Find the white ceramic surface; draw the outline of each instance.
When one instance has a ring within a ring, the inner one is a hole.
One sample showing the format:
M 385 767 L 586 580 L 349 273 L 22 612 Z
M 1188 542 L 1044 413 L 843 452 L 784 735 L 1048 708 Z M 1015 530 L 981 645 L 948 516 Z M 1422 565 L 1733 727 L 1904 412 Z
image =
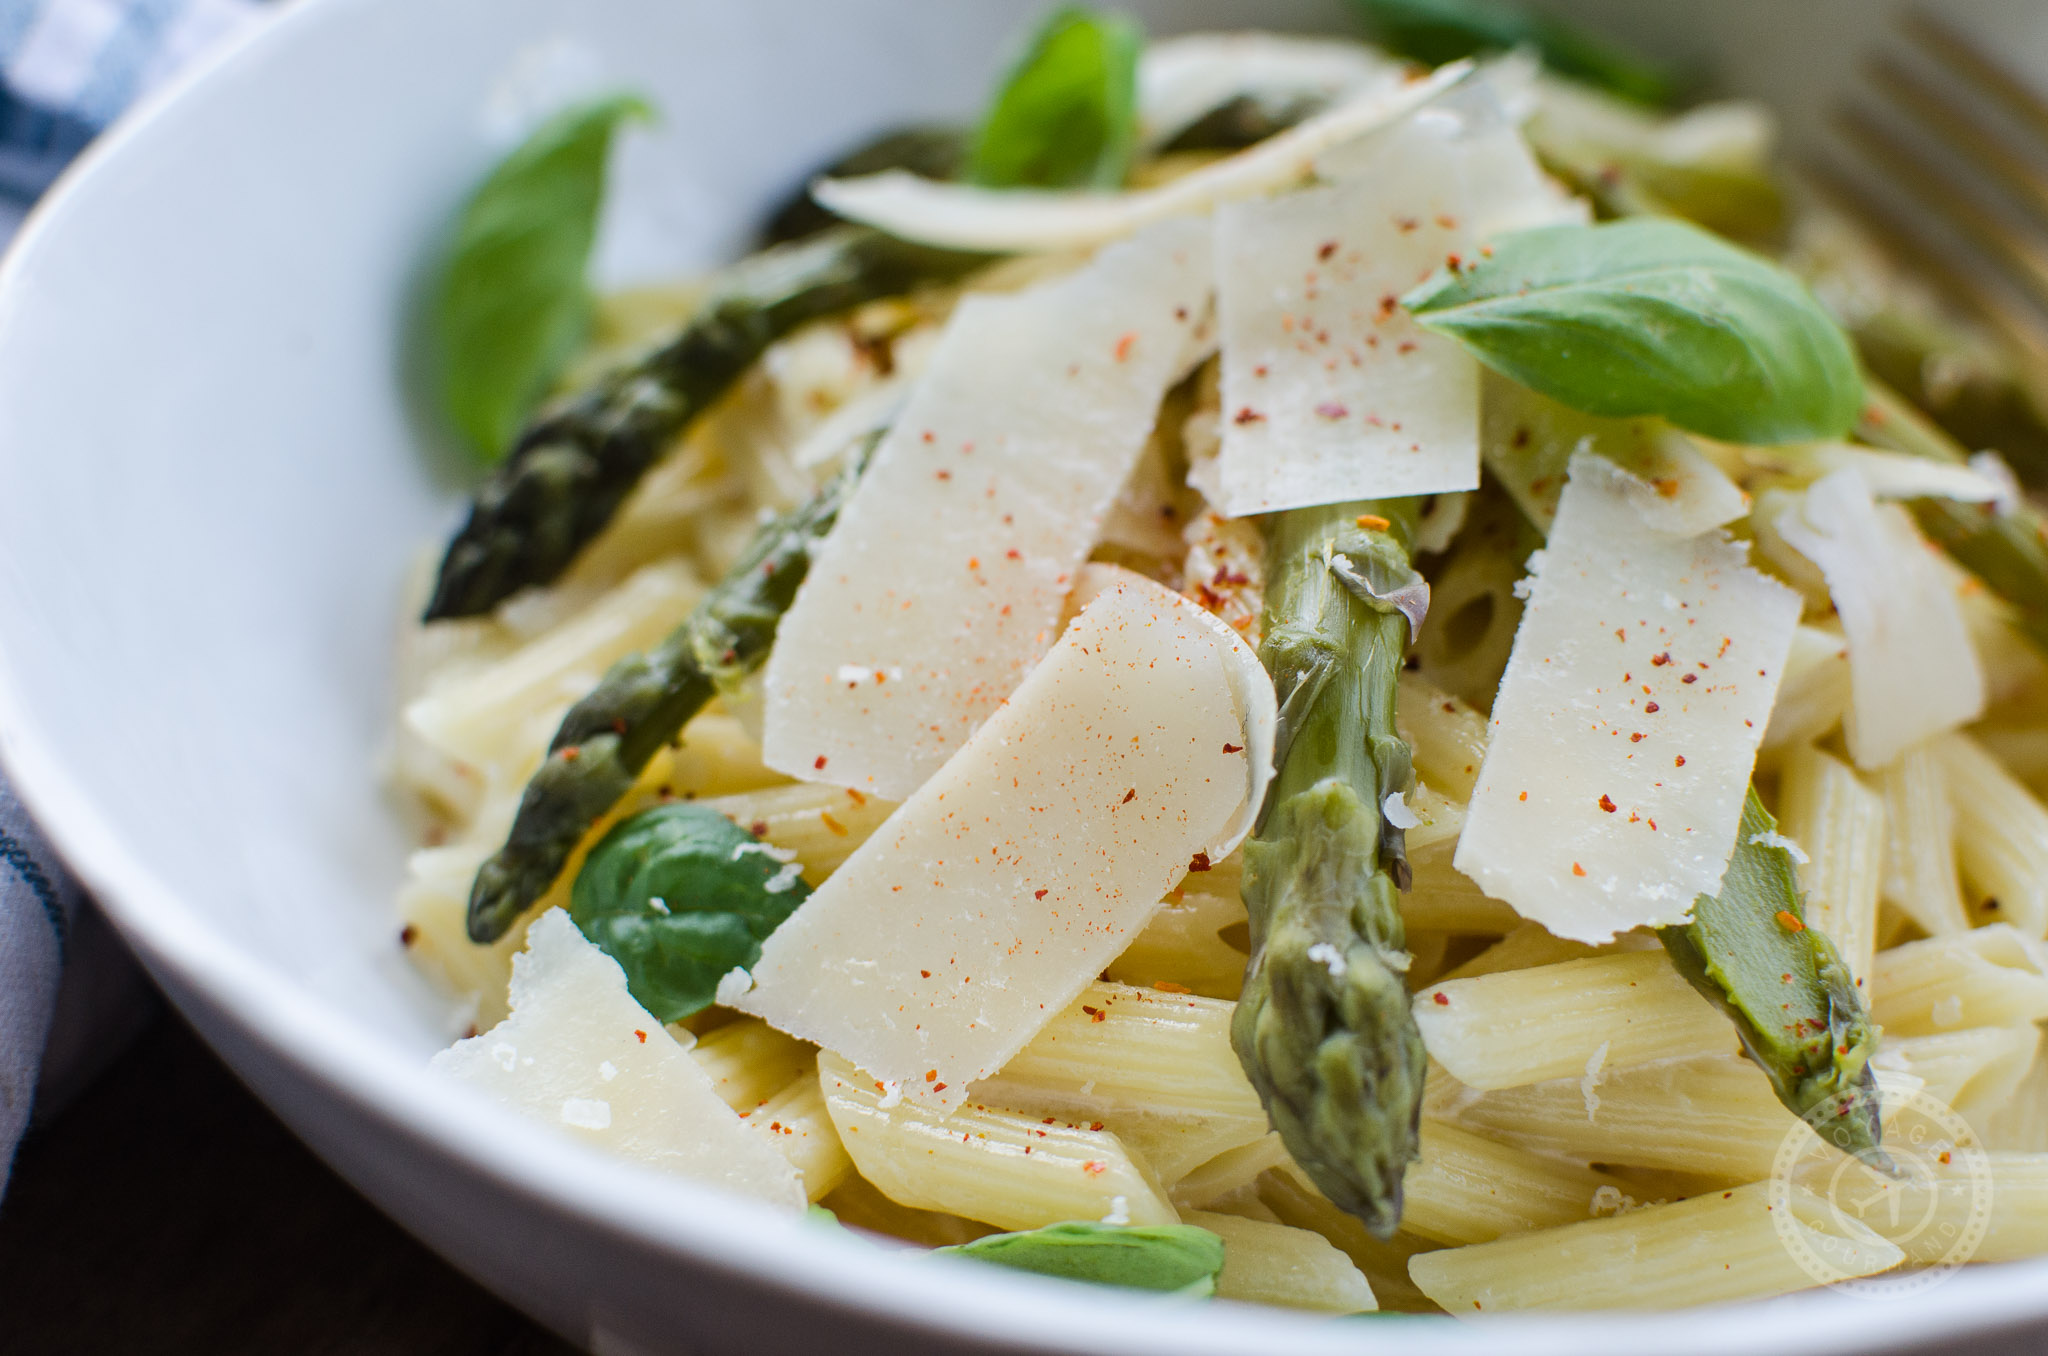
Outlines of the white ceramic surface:
M 532 106 L 601 81 L 650 90 L 666 118 L 625 151 L 601 266 L 614 281 L 701 265 L 734 248 L 761 207 L 823 155 L 896 118 L 970 110 L 1027 0 L 310 0 L 106 137 L 35 216 L 0 275 L 0 754 L 50 833 L 181 1007 L 266 1100 L 362 1190 L 457 1264 L 567 1336 L 607 1353 L 900 1349 L 916 1333 L 924 1350 L 1420 1352 L 1831 1352 L 1915 1345 L 1970 1332 L 1972 1351 L 2037 1349 L 2048 1313 L 2048 1265 L 1978 1270 L 1897 1305 L 1826 1295 L 1679 1315 L 1340 1325 L 1234 1306 L 1173 1307 L 887 1252 L 589 1154 L 427 1076 L 424 1057 L 446 1038 L 446 1004 L 411 973 L 395 945 L 391 898 L 405 844 L 377 792 L 372 756 L 389 717 L 388 655 L 399 576 L 413 551 L 450 525 L 457 499 L 428 472 L 407 394 L 402 324 L 424 241 Z M 1776 97 L 1804 143 L 1889 6 L 1873 0 L 1593 0 L 1572 6 L 1663 49 L 1704 56 L 1737 88 Z M 1158 30 L 1243 22 L 1304 26 L 1342 20 L 1337 0 L 1163 0 L 1135 5 Z M 2048 74 L 2048 6 L 2030 0 L 1943 4 Z

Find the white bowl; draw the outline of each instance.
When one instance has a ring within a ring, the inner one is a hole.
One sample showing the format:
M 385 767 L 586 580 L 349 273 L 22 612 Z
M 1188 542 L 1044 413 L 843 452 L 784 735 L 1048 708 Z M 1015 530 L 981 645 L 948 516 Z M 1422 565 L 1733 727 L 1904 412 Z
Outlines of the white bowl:
M 1027 0 L 316 0 L 302 5 L 106 137 L 37 212 L 0 274 L 0 753 L 43 824 L 180 1007 L 265 1100 L 360 1189 L 458 1265 L 553 1328 L 602 1352 L 857 1350 L 921 1339 L 926 1349 L 1163 1352 L 1481 1351 L 1833 1352 L 1972 1334 L 1974 1351 L 2048 1316 L 2048 1266 L 1983 1268 L 1895 1305 L 1828 1294 L 1685 1314 L 1336 1324 L 1230 1305 L 1172 1306 L 867 1247 L 740 1200 L 600 1158 L 428 1076 L 425 1057 L 444 1040 L 445 1002 L 413 974 L 397 948 L 391 898 L 405 844 L 379 793 L 372 758 L 390 715 L 387 673 L 399 577 L 413 551 L 450 525 L 456 496 L 430 475 L 407 396 L 401 329 L 424 245 L 496 149 L 509 104 L 601 80 L 649 90 L 665 120 L 624 154 L 602 265 L 613 280 L 705 265 L 735 248 L 762 207 L 823 156 L 888 121 L 972 110 Z M 1577 7 L 1651 43 L 1711 59 L 1735 88 L 1777 96 L 1803 139 L 1888 6 L 1851 0 L 1726 0 L 1715 6 L 1605 2 Z M 1159 31 L 1237 22 L 1324 28 L 1343 22 L 1336 1 L 1135 3 Z M 2027 0 L 1947 5 L 2048 73 L 2048 8 Z

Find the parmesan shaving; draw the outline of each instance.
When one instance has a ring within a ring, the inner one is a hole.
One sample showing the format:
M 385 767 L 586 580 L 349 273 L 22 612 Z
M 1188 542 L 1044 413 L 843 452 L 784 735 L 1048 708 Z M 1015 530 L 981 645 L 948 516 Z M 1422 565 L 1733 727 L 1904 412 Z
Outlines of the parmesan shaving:
M 1498 231 L 1585 217 L 1583 206 L 1563 198 L 1544 176 L 1484 80 L 1476 80 L 1408 116 L 1395 126 L 1344 149 L 1339 183 L 1260 201 L 1226 205 L 1217 212 L 1217 260 L 1223 391 L 1217 510 L 1231 517 L 1354 499 L 1470 490 L 1478 486 L 1480 364 L 1455 341 L 1428 333 L 1394 300 L 1452 260 L 1471 257 Z
M 537 917 L 527 934 L 527 951 L 513 958 L 509 1017 L 484 1035 L 460 1041 L 434 1056 L 431 1066 L 501 1103 L 624 1157 L 676 1174 L 801 1210 L 806 1201 L 799 1176 L 766 1138 L 753 1133 L 720 1097 L 704 1068 L 628 992 L 620 965 L 581 935 L 562 908 Z
M 1271 774 L 1275 697 L 1256 656 L 1230 629 L 1164 587 L 1112 567 L 1093 567 L 1083 595 L 1094 594 L 1057 644 L 999 711 L 769 938 L 752 972 L 756 987 L 737 1006 L 899 1084 L 904 1098 L 956 1106 L 972 1082 L 991 1076 L 1112 961 L 1201 853 L 1219 862 L 1249 830 Z
M 1874 496 L 1887 499 L 1937 497 L 1972 503 L 1999 503 L 2008 498 L 2008 484 L 1989 468 L 1993 464 L 2011 474 L 1994 456 L 1989 463 L 1973 463 L 1967 466 L 1846 444 L 1820 444 L 1805 450 L 1808 460 L 1830 472 L 1851 469 L 1860 474 Z
M 1941 564 L 1902 507 L 1874 502 L 1871 486 L 1859 467 L 1836 471 L 1809 486 L 1799 508 L 1782 513 L 1775 524 L 1786 542 L 1821 568 L 1847 639 L 1852 696 L 1844 724 L 1849 751 L 1858 766 L 1869 770 L 1889 764 L 1905 748 L 1978 718 L 1985 704 L 1984 679 L 1955 590 Z
M 1458 870 L 1560 938 L 1599 944 L 1630 928 L 1682 923 L 1696 895 L 1715 893 L 1733 848 L 1749 778 L 1800 613 L 1799 595 L 1747 565 L 1746 548 L 1717 531 L 1686 538 L 1657 532 L 1638 513 L 1633 478 L 1591 453 L 1576 454 L 1547 547 L 1533 559 L 1530 597 L 1493 710 L 1493 730 L 1454 860 Z
M 1206 312 L 1210 284 L 1209 231 L 1204 223 L 1179 220 L 1104 250 L 1087 268 L 1009 297 L 969 296 L 957 309 L 925 374 L 823 545 L 777 635 L 765 676 L 764 762 L 779 771 L 901 800 L 924 782 L 1010 694 L 1053 639 L 1069 589 L 1150 434 L 1160 402 Z M 846 680 L 857 669 L 872 681 Z
M 1138 73 L 1138 103 L 1141 149 L 1150 150 L 1166 144 L 1209 113 L 1243 96 L 1278 104 L 1293 101 L 1330 103 L 1347 96 L 1390 93 L 1408 80 L 1407 64 L 1357 42 L 1254 31 L 1186 34 L 1149 43 L 1141 56 Z
M 1164 220 L 1208 211 L 1218 203 L 1262 195 L 1303 181 L 1326 151 L 1394 120 L 1472 73 L 1470 62 L 1455 62 L 1421 79 L 1385 88 L 1367 88 L 1342 103 L 1243 152 L 1153 189 L 1113 193 L 991 189 L 928 180 L 898 170 L 852 179 L 819 179 L 812 184 L 813 199 L 839 216 L 873 226 L 904 239 L 953 248 L 995 251 L 1038 251 L 1088 247 L 1124 237 Z

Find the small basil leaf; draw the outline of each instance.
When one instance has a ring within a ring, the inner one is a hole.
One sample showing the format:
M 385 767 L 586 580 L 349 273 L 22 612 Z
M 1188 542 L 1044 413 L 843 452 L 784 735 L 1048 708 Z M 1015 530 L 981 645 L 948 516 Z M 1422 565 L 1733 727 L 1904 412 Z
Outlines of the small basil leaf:
M 1837 438 L 1853 427 L 1862 406 L 1862 385 L 1851 344 L 1839 328 L 1797 281 L 1774 265 L 1693 226 L 1672 220 L 1638 219 L 1593 226 L 1548 227 L 1508 235 L 1494 242 L 1489 255 L 1463 268 L 1442 270 L 1402 300 L 1425 327 L 1459 340 L 1483 362 L 1515 381 L 1580 411 L 1611 416 L 1658 415 L 1685 429 L 1730 442 L 1768 444 Z
M 937 1250 L 1030 1272 L 1091 1283 L 1196 1296 L 1210 1296 L 1224 1262 L 1224 1242 L 1216 1233 L 1190 1225 L 1124 1226 L 1085 1222 L 1052 1224 L 1029 1232 L 998 1234 Z
M 622 965 L 631 994 L 658 1020 L 669 1023 L 699 1011 L 713 1002 L 720 979 L 735 968 L 749 968 L 758 960 L 763 942 L 810 893 L 795 871 L 721 814 L 705 807 L 678 801 L 646 810 L 617 823 L 588 854 L 571 889 L 570 916 L 586 937 Z
M 484 459 L 495 462 L 506 452 L 532 408 L 584 335 L 591 307 L 585 274 L 604 192 L 609 148 L 616 128 L 627 119 L 652 117 L 648 104 L 633 96 L 619 95 L 571 107 L 545 122 L 498 164 L 473 194 L 460 215 L 435 291 L 434 335 L 440 396 L 447 416 Z
M 1373 40 L 1397 54 L 1435 65 L 1482 52 L 1532 46 L 1552 69 L 1639 103 L 1662 107 L 1673 102 L 1681 81 L 1669 69 L 1611 41 L 1554 18 L 1499 0 L 1352 0 Z
M 1144 36 L 1136 23 L 1125 17 L 1068 5 L 1048 17 L 1003 82 L 972 141 L 964 176 L 969 182 L 987 187 L 1083 188 L 1112 189 L 1121 186 L 1129 170 L 1136 139 L 1136 67 Z

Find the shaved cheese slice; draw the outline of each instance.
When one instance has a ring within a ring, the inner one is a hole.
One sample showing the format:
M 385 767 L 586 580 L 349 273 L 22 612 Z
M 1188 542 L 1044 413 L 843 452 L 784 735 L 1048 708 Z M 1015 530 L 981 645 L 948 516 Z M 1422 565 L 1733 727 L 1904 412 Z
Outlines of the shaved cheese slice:
M 1120 193 L 1058 192 L 1015 189 L 994 190 L 931 180 L 897 170 L 853 179 L 819 179 L 810 187 L 814 199 L 839 216 L 875 226 L 900 238 L 954 248 L 997 251 L 1034 251 L 1094 246 L 1171 218 L 1206 211 L 1219 202 L 1256 196 L 1301 182 L 1328 149 L 1391 122 L 1471 73 L 1471 63 L 1457 61 L 1424 78 L 1386 88 L 1367 88 L 1343 103 L 1245 151 L 1156 188 Z
M 1578 412 L 1488 370 L 1482 374 L 1482 445 L 1485 462 L 1532 523 L 1547 533 L 1564 489 L 1571 457 L 1578 451 L 1593 451 L 1634 477 L 1623 486 L 1648 524 L 1671 535 L 1690 536 L 1732 522 L 1750 509 L 1742 489 L 1689 438 L 1658 419 L 1607 419 Z
M 902 1096 L 956 1106 L 971 1083 L 994 1074 L 1113 960 L 1200 854 L 1218 862 L 1248 833 L 1271 774 L 1274 695 L 1255 654 L 1229 628 L 1170 590 L 1126 571 L 1099 566 L 1089 571 L 1096 594 L 1007 704 L 769 937 L 740 1007 L 847 1057 L 878 1079 L 901 1084 Z
M 1114 499 L 1135 465 L 1208 301 L 1210 233 L 1204 223 L 1179 220 L 1105 250 L 1086 269 L 1010 297 L 967 297 L 957 309 L 930 365 L 819 552 L 779 632 L 766 669 L 764 761 L 779 771 L 900 800 L 921 785 L 1008 695 L 1053 640 L 1064 601 Z M 844 679 L 852 670 L 881 676 L 871 683 Z
M 1224 205 L 1217 213 L 1217 259 L 1223 395 L 1217 510 L 1231 517 L 1364 498 L 1469 490 L 1479 483 L 1479 363 L 1457 343 L 1424 330 L 1394 300 L 1457 256 L 1471 255 L 1498 231 L 1584 217 L 1584 208 L 1559 196 L 1481 79 L 1419 110 L 1385 132 L 1344 148 L 1340 183 L 1255 202 Z
M 570 1132 L 580 1140 L 649 1166 L 800 1210 L 807 1203 L 800 1176 L 765 1137 L 752 1133 L 716 1091 L 706 1070 L 629 993 L 619 964 L 582 936 L 563 909 L 553 908 L 536 919 L 527 933 L 528 951 L 513 958 L 509 1017 L 494 1028 L 434 1055 L 432 1067 L 483 1092 L 494 1100 Z
M 1961 465 L 1841 443 L 1828 443 L 1804 449 L 1810 462 L 1831 472 L 1852 468 L 1861 476 L 1874 496 L 1882 498 L 1936 497 L 1975 503 L 2001 503 L 2009 497 L 2008 485 L 1990 468 L 1995 462 Z
M 1846 634 L 1850 658 L 1851 700 L 1844 731 L 1854 761 L 1865 770 L 1885 766 L 1908 747 L 1978 718 L 1985 705 L 1985 680 L 1954 589 L 1933 550 L 1901 507 L 1874 503 L 1871 486 L 1859 468 L 1833 472 L 1808 488 L 1800 510 L 1783 512 L 1775 524 L 1785 541 L 1820 567 Z
M 1546 547 L 1533 559 L 1528 602 L 1494 706 L 1492 734 L 1454 860 L 1455 868 L 1559 937 L 1597 944 L 1633 927 L 1681 923 L 1698 894 L 1716 892 L 1732 849 L 1752 767 L 1800 614 L 1798 594 L 1747 565 L 1746 548 L 1717 531 L 1686 538 L 1660 532 L 1643 520 L 1633 479 L 1593 453 L 1576 454 Z
M 1242 96 L 1282 105 L 1292 101 L 1327 103 L 1366 91 L 1388 92 L 1407 81 L 1411 67 L 1359 42 L 1254 31 L 1184 34 L 1148 44 L 1141 57 L 1137 76 L 1141 149 L 1152 150 L 1170 141 L 1206 115 Z

